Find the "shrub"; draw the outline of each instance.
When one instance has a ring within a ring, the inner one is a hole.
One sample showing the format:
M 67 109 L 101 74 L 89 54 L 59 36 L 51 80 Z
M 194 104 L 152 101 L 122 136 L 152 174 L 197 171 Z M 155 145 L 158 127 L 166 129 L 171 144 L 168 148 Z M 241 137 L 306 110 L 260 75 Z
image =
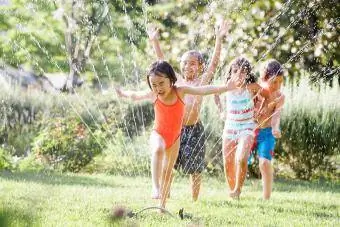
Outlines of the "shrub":
M 148 142 L 149 129 L 147 129 L 148 133 L 143 133 L 143 134 L 132 139 L 124 134 L 122 130 L 117 130 L 111 141 L 101 155 L 97 156 L 84 170 L 88 172 L 102 172 L 112 174 L 116 174 L 129 176 L 142 175 L 148 175 L 150 172 L 150 154 Z
M 33 154 L 31 154 L 26 157 L 18 161 L 16 169 L 20 171 L 21 172 L 40 172 L 42 171 L 47 170 L 48 167 L 42 163 L 42 161 L 38 159 L 35 158 L 37 157 Z
M 45 127 L 34 141 L 33 148 L 34 153 L 40 158 L 55 168 L 59 168 L 63 171 L 67 171 L 78 172 L 83 167 L 90 162 L 95 155 L 100 153 L 105 146 L 104 139 L 105 141 L 105 134 L 99 129 L 92 129 L 78 118 L 73 116 L 69 117 L 63 118 L 55 118 L 45 122 Z
M 5 149 L 1 148 L 0 149 L 0 170 L 10 170 L 12 168 L 11 157 L 10 155 Z
M 122 128 L 125 134 L 130 137 L 137 136 L 141 133 L 139 132 L 142 131 L 152 123 L 154 119 L 153 105 L 152 104 L 147 102 L 145 102 L 135 105 L 128 105 L 128 106 L 119 126 L 121 128 Z
M 332 162 L 332 158 L 337 152 L 337 144 L 340 138 L 336 138 L 340 133 L 340 128 L 338 111 L 330 110 L 324 110 L 320 109 L 312 116 L 310 112 L 298 111 L 292 111 L 287 118 L 284 118 L 282 122 L 283 134 L 283 138 L 279 141 L 278 148 L 279 159 L 290 166 L 298 178 L 303 179 L 311 179 L 313 175 L 317 175 L 323 172 L 329 172 L 331 173 L 335 171 L 335 166 Z

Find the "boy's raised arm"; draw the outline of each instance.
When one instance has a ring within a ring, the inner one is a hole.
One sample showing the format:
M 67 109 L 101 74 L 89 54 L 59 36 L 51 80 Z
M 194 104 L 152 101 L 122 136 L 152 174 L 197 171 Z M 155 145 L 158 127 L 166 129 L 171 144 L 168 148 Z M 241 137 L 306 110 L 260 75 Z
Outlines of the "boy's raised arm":
M 222 44 L 224 36 L 226 36 L 228 33 L 230 25 L 229 22 L 225 21 L 223 21 L 221 25 L 217 28 L 216 29 L 216 40 L 214 49 L 213 56 L 208 66 L 206 71 L 203 75 L 201 84 L 204 85 L 209 84 L 212 79 L 219 62 L 220 59 L 221 49 Z
M 152 44 L 154 50 L 156 54 L 158 60 L 164 60 L 164 55 L 160 47 L 160 44 L 158 39 L 159 33 L 159 29 L 155 28 L 155 26 L 151 25 L 150 24 L 147 28 L 147 32 L 149 39 Z

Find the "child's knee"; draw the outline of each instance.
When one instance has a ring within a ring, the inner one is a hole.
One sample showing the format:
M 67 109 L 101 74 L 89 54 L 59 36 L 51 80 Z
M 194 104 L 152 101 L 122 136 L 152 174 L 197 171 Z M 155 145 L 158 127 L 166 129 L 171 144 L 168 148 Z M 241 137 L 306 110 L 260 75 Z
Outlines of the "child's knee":
M 236 164 L 244 165 L 247 164 L 247 157 L 245 156 L 239 156 L 237 157 L 236 158 Z
M 162 146 L 156 146 L 152 148 L 152 153 L 156 154 L 157 155 L 162 155 L 165 151 L 164 147 Z
M 260 159 L 259 166 L 260 169 L 264 171 L 270 170 L 271 168 L 271 161 L 267 159 Z

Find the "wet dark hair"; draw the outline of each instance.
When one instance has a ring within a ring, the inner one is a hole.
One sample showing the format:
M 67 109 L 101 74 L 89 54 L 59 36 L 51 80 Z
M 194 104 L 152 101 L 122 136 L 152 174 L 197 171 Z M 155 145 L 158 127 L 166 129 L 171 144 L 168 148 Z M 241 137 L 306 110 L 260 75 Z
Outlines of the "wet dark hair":
M 269 59 L 265 64 L 263 70 L 264 70 L 261 74 L 261 78 L 265 81 L 269 80 L 269 79 L 274 77 L 277 76 L 283 76 L 284 74 L 284 70 L 282 66 L 278 61 L 274 59 Z
M 254 73 L 252 71 L 252 67 L 250 61 L 244 57 L 239 57 L 234 59 L 233 59 L 231 63 L 229 64 L 229 68 L 227 74 L 227 82 L 231 77 L 231 75 L 233 67 L 236 67 L 241 68 L 241 69 L 246 71 L 245 85 L 246 84 L 256 83 L 256 78 Z
M 194 50 L 190 50 L 186 52 L 182 55 L 182 57 L 186 55 L 192 56 L 196 57 L 200 65 L 203 65 L 204 63 L 204 58 L 202 54 L 203 53 L 198 52 L 200 51 Z
M 172 87 L 174 85 L 177 80 L 177 79 L 176 75 L 172 67 L 169 63 L 165 61 L 160 60 L 151 64 L 149 70 L 147 74 L 147 82 L 151 90 L 152 88 L 150 82 L 150 77 L 155 75 L 160 76 L 167 78 L 169 78 Z

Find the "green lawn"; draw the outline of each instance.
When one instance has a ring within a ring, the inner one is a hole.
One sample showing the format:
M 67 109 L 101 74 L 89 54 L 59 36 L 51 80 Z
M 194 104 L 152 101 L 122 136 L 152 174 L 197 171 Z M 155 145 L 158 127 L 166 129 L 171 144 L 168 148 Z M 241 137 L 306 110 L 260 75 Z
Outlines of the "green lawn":
M 240 200 L 230 200 L 227 196 L 227 189 L 223 179 L 205 177 L 200 199 L 194 204 L 191 200 L 187 178 L 180 177 L 174 182 L 167 208 L 175 217 L 160 214 L 155 210 L 147 210 L 141 213 L 137 217 L 111 221 L 110 216 L 114 206 L 125 206 L 135 212 L 149 206 L 157 206 L 157 201 L 150 199 L 150 179 L 146 177 L 132 177 L 97 175 L 53 175 L 13 173 L 0 173 L 0 226 L 118 226 L 236 226 L 340 226 L 340 183 L 320 182 L 307 182 L 288 180 L 276 180 L 272 199 L 268 201 L 261 201 L 261 184 L 259 180 L 247 180 Z M 182 208 L 192 215 L 191 219 L 180 220 L 176 213 Z

